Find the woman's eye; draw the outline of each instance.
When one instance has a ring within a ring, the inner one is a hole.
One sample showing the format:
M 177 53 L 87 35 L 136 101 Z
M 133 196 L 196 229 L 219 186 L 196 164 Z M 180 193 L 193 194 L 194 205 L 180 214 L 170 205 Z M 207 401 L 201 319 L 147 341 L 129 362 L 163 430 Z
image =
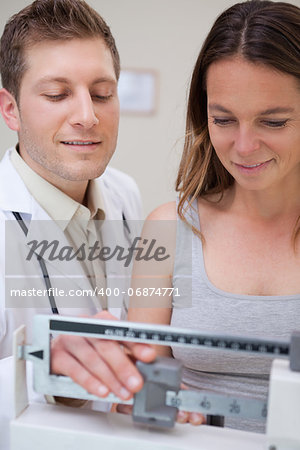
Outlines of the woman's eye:
M 234 119 L 213 118 L 213 123 L 217 125 L 223 126 L 230 125 L 236 122 L 235 121 Z
M 285 126 L 287 124 L 288 120 L 288 119 L 284 120 L 263 120 L 262 123 L 267 126 L 273 128 L 281 128 Z

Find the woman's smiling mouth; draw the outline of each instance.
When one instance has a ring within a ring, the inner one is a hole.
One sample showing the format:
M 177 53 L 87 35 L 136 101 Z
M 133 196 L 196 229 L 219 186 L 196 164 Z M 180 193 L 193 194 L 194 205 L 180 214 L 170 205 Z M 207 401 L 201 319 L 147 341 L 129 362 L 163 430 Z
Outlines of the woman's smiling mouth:
M 234 163 L 234 164 L 238 169 L 244 173 L 257 173 L 268 166 L 273 160 L 274 159 L 271 159 L 264 162 L 252 164 L 244 164 Z

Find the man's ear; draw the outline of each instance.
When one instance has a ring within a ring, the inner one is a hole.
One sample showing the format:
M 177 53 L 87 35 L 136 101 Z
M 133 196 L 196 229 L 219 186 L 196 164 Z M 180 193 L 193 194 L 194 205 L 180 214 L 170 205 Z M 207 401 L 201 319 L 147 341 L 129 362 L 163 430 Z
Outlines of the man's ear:
M 0 91 L 0 111 L 2 115 L 4 120 L 9 128 L 15 131 L 19 131 L 19 110 L 15 99 L 11 93 L 6 90 L 3 87 Z

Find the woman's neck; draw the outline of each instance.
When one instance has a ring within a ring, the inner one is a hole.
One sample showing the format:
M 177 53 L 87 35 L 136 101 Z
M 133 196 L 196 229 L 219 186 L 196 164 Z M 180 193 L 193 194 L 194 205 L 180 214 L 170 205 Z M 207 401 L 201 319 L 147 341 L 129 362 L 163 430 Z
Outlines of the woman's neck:
M 237 185 L 232 185 L 234 186 L 227 192 L 228 198 L 226 202 L 231 210 L 241 214 L 246 214 L 249 218 L 251 217 L 258 220 L 271 220 L 277 217 L 284 217 L 297 218 L 300 214 L 300 185 L 297 189 L 276 189 L 260 191 L 250 190 L 246 190 Z

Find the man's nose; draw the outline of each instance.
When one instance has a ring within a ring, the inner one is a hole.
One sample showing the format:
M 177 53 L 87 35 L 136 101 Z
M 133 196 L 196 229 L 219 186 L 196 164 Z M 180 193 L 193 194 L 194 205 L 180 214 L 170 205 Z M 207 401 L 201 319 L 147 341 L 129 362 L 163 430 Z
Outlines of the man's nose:
M 88 129 L 99 123 L 99 120 L 96 114 L 95 110 L 95 106 L 91 97 L 90 93 L 79 93 L 76 97 L 72 103 L 72 110 L 70 118 L 70 123 L 74 126 L 76 126 Z

